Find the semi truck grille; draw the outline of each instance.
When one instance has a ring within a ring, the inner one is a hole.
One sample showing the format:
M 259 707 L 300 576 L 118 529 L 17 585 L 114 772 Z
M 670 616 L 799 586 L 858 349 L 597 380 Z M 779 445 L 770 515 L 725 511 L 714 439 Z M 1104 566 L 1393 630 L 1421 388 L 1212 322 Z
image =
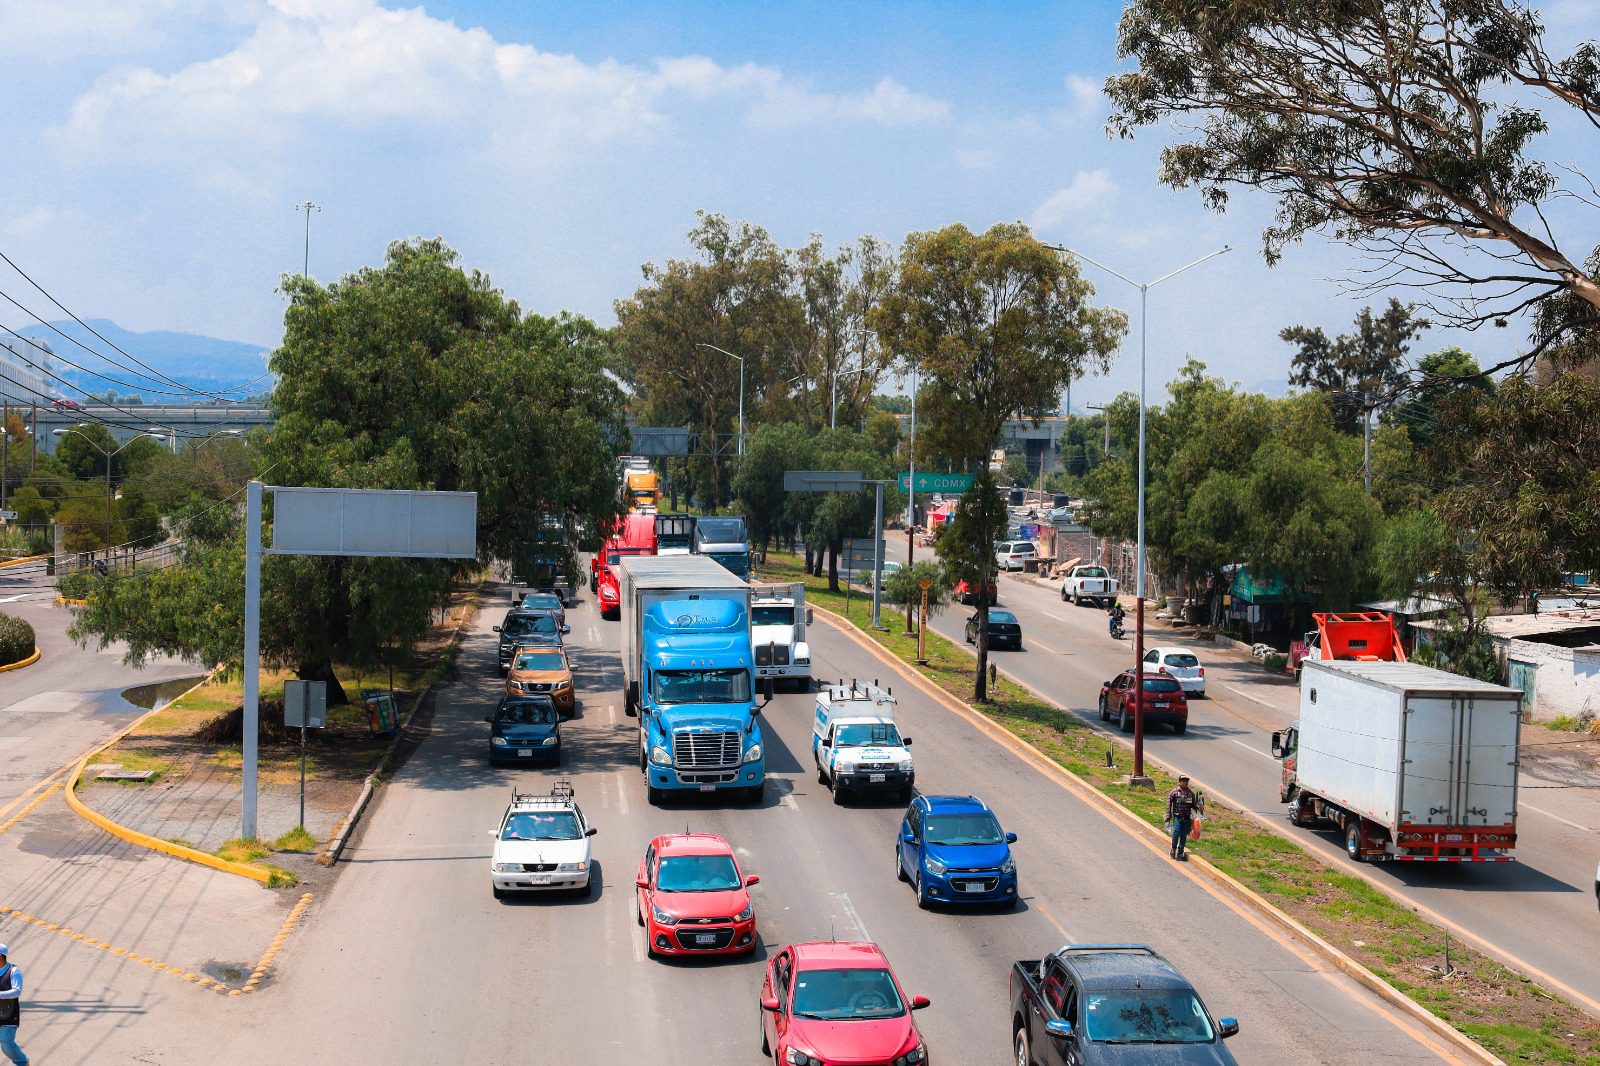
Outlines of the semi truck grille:
M 727 784 L 737 780 L 739 773 L 736 767 L 732 770 L 720 772 L 679 772 L 679 779 L 686 784 Z
M 790 650 L 788 646 L 772 646 L 762 645 L 755 648 L 755 662 L 757 666 L 783 666 L 789 664 L 790 656 Z
M 674 766 L 679 769 L 718 768 L 739 765 L 742 753 L 741 745 L 742 735 L 736 732 L 676 733 L 673 740 Z

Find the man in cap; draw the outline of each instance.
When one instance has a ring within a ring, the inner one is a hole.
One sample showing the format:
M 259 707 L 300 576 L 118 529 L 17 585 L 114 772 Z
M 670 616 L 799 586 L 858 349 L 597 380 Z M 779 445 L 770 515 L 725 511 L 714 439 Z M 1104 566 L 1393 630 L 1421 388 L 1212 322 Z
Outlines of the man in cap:
M 15 1040 L 20 1018 L 20 1000 L 23 986 L 22 971 L 8 960 L 9 948 L 4 944 L 0 944 L 0 1049 L 15 1066 L 27 1066 L 28 1058 Z
M 1181 775 L 1175 788 L 1169 792 L 1166 805 L 1166 819 L 1171 828 L 1170 854 L 1173 859 L 1186 862 L 1185 845 L 1192 827 L 1192 818 L 1198 813 L 1203 813 L 1204 803 L 1200 796 L 1191 789 L 1188 776 Z

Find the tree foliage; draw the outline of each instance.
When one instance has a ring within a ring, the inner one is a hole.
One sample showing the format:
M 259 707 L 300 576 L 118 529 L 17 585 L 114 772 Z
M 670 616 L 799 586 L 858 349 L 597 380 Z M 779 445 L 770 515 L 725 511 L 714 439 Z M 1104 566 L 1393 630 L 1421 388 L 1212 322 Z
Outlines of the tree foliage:
M 1407 353 L 1413 338 L 1430 324 L 1426 319 L 1415 317 L 1413 309 L 1392 298 L 1383 313 L 1375 317 L 1368 306 L 1357 315 L 1355 332 L 1330 340 L 1320 327 L 1291 326 L 1280 331 L 1280 338 L 1296 347 L 1289 383 L 1326 393 L 1332 405 L 1337 426 L 1344 432 L 1359 432 L 1367 412 L 1388 408 L 1399 391 L 1409 382 Z
M 1548 127 L 1539 105 L 1570 107 L 1591 124 L 1600 125 L 1600 49 L 1588 41 L 1564 57 L 1548 52 L 1539 15 L 1515 0 L 1288 0 L 1272 4 L 1250 0 L 1137 0 L 1123 12 L 1118 53 L 1138 69 L 1109 78 L 1105 87 L 1116 107 L 1110 128 L 1126 137 L 1149 125 L 1193 131 L 1193 136 L 1162 149 L 1161 180 L 1175 187 L 1200 186 L 1206 205 L 1221 211 L 1235 186 L 1260 188 L 1278 197 L 1276 219 L 1263 233 L 1266 258 L 1275 263 L 1286 246 L 1318 230 L 1368 250 L 1381 260 L 1365 280 L 1373 288 L 1397 282 L 1417 285 L 1434 295 L 1433 308 L 1457 321 L 1482 322 L 1566 293 L 1600 309 L 1600 284 L 1564 251 L 1539 208 L 1566 191 L 1551 168 L 1531 154 L 1533 142 Z

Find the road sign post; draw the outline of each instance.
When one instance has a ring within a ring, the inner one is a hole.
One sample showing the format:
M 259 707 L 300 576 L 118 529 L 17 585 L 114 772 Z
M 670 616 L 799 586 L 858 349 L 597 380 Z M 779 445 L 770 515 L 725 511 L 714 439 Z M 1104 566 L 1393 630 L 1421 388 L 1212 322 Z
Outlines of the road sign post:
M 923 579 L 918 582 L 921 590 L 921 604 L 920 619 L 918 629 L 918 649 L 917 664 L 923 666 L 928 664 L 925 648 L 927 642 L 925 637 L 928 609 L 929 592 L 932 582 L 928 579 Z
M 322 681 L 287 681 L 284 687 L 284 710 L 286 727 L 298 726 L 300 730 L 300 783 L 299 826 L 304 827 L 307 728 L 321 728 L 325 727 L 326 705 L 326 683 Z
M 888 481 L 865 479 L 859 471 L 835 471 L 792 470 L 784 472 L 784 491 L 819 492 L 859 492 L 871 484 L 875 492 L 875 509 L 873 563 L 873 600 L 871 622 L 872 628 L 881 629 L 880 621 L 883 550 L 884 487 Z M 848 581 L 846 587 L 846 602 L 848 611 Z
M 972 474 L 920 471 L 914 473 L 914 479 L 911 472 L 901 472 L 898 476 L 898 483 L 901 490 L 919 493 L 961 494 L 971 489 L 976 477 Z

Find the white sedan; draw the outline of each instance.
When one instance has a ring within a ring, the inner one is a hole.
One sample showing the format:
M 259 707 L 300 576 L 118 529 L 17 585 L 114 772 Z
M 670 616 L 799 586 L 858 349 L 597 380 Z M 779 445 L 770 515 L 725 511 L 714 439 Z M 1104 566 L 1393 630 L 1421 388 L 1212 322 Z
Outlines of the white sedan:
M 1205 669 L 1194 654 L 1189 649 L 1174 647 L 1148 648 L 1144 657 L 1147 672 L 1164 672 L 1178 680 L 1185 694 L 1191 697 L 1204 698 L 1206 693 Z
M 493 897 L 501 900 L 511 893 L 565 890 L 588 896 L 591 887 L 592 863 L 589 837 L 597 833 L 586 821 L 570 793 L 557 792 L 549 796 L 515 795 L 498 829 L 490 832 L 495 838 L 491 861 Z

